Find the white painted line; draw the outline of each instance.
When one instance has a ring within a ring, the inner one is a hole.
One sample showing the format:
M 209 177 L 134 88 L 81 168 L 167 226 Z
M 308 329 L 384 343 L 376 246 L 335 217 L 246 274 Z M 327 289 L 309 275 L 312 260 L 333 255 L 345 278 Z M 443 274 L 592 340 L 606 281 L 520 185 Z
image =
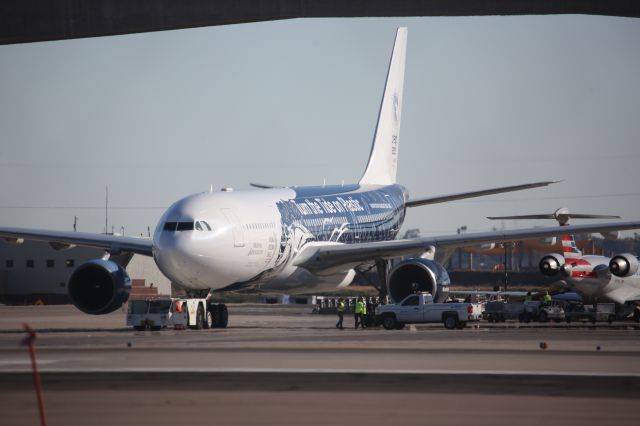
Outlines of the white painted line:
M 553 371 L 505 370 L 442 370 L 428 369 L 424 370 L 360 369 L 311 369 L 269 368 L 111 368 L 96 368 L 80 369 L 58 368 L 44 368 L 40 372 L 47 373 L 81 374 L 102 373 L 220 373 L 226 374 L 235 373 L 300 374 L 358 374 L 381 375 L 439 375 L 472 376 L 492 375 L 501 376 L 554 376 L 577 377 L 617 377 L 640 378 L 640 373 L 632 372 L 575 372 Z M 30 369 L 13 370 L 6 370 L 0 369 L 0 374 L 21 373 L 30 372 Z

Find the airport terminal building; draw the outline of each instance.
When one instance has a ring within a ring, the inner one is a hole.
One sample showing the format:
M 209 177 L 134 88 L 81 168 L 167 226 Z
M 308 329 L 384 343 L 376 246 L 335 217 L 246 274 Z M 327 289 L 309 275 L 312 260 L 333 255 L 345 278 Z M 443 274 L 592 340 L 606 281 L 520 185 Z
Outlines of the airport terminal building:
M 0 240 L 0 303 L 9 304 L 63 304 L 70 303 L 67 293 L 67 282 L 71 274 L 78 265 L 90 259 L 102 258 L 105 250 L 85 247 L 74 247 L 63 249 L 56 249 L 49 244 L 42 242 L 28 241 L 18 244 Z M 159 271 L 152 258 L 144 256 L 134 255 L 126 268 L 132 280 L 132 288 L 131 299 L 140 296 L 171 295 L 171 282 Z

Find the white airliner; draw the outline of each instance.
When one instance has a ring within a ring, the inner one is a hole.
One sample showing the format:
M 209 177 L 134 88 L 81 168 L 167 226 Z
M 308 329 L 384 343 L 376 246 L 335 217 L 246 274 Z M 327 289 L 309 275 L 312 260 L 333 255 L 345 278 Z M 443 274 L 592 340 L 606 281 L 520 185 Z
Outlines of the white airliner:
M 407 209 L 424 205 L 544 186 L 554 182 L 542 182 L 425 198 L 413 198 L 396 180 L 407 33 L 407 28 L 400 28 L 397 32 L 368 163 L 359 183 L 335 186 L 303 187 L 272 187 L 260 185 L 251 190 L 235 191 L 229 189 L 186 196 L 170 206 L 160 219 L 152 240 L 96 234 L 0 227 L 0 237 L 16 242 L 26 239 L 47 241 L 59 249 L 73 244 L 103 248 L 106 257 L 81 264 L 71 275 L 67 286 L 70 298 L 77 308 L 89 314 L 105 314 L 118 309 L 128 298 L 130 283 L 124 267 L 132 254 L 152 255 L 159 268 L 173 283 L 191 291 L 193 295 L 219 289 L 233 289 L 259 285 L 264 288 L 310 287 L 324 282 L 333 285 L 349 285 L 357 270 L 376 266 L 384 288 L 397 301 L 413 291 L 429 291 L 439 300 L 446 297 L 450 280 L 446 270 L 433 260 L 434 249 L 562 235 L 563 227 L 554 227 L 396 240 Z M 593 232 L 640 228 L 640 221 L 576 226 L 576 232 Z M 387 271 L 390 259 L 413 256 Z
M 640 320 L 640 311 L 636 306 L 640 299 L 640 262 L 637 256 L 629 253 L 618 254 L 610 258 L 605 256 L 585 255 L 578 249 L 573 234 L 564 233 L 562 237 L 562 254 L 554 253 L 546 254 L 540 261 L 539 266 L 541 273 L 547 276 L 555 276 L 560 277 L 572 288 L 589 299 L 604 301 L 611 301 L 624 306 L 618 307 L 622 317 L 634 310 L 635 318 Z M 530 219 L 556 219 L 560 226 L 568 226 L 570 218 L 579 219 L 593 218 L 602 219 L 619 218 L 619 216 L 570 213 L 567 208 L 561 208 L 550 214 L 541 214 L 493 217 L 488 219 L 497 220 Z M 575 233 L 575 227 L 571 226 L 571 230 Z

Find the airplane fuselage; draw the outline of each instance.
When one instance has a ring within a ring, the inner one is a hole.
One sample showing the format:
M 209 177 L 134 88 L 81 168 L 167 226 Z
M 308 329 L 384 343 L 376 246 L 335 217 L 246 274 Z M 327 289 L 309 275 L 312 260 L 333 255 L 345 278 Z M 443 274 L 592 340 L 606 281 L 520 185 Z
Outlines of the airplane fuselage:
M 176 284 L 189 289 L 215 289 L 275 282 L 296 281 L 296 274 L 309 274 L 291 265 L 296 255 L 305 245 L 317 242 L 341 244 L 390 240 L 395 239 L 405 217 L 405 202 L 408 197 L 406 189 L 399 185 L 377 186 L 342 185 L 338 186 L 276 188 L 236 191 L 228 190 L 190 195 L 176 202 L 163 214 L 154 233 L 153 256 L 160 270 Z M 353 277 L 353 272 L 345 271 L 339 274 L 323 278 L 335 284 L 348 284 Z
M 566 259 L 567 264 L 572 264 L 570 274 L 566 278 L 567 283 L 581 293 L 591 298 L 596 298 L 602 300 L 607 300 L 622 304 L 628 301 L 640 300 L 640 275 L 636 274 L 626 277 L 619 277 L 612 274 L 609 269 L 609 263 L 611 259 L 609 257 L 590 255 L 586 255 L 576 259 Z

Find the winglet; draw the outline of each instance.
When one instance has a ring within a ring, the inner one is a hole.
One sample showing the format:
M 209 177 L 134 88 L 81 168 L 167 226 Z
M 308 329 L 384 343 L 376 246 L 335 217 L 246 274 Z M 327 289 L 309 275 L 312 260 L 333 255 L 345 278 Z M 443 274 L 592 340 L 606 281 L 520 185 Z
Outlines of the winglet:
M 360 184 L 390 185 L 396 182 L 400 124 L 403 90 L 407 36 L 407 27 L 400 27 L 397 31 L 394 47 L 390 62 L 387 78 L 379 112 L 378 120 L 368 163 L 365 172 L 360 180 Z

